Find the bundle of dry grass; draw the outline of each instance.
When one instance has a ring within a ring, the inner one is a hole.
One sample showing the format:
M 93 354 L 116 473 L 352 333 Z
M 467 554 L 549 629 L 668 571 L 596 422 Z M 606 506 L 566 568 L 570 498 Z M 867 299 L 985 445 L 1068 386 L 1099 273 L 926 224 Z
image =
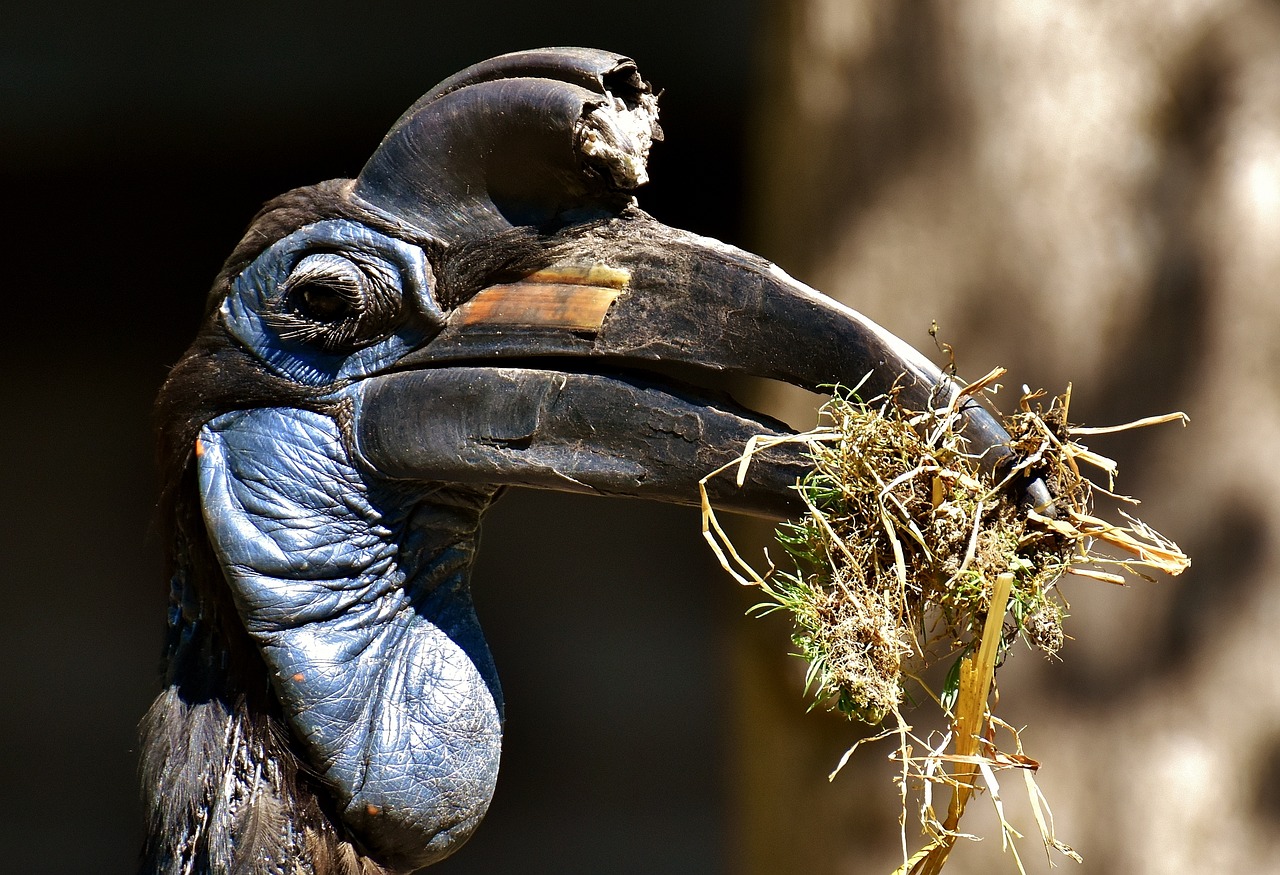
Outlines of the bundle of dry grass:
M 909 786 L 920 791 L 920 818 L 931 842 L 913 857 L 907 857 L 905 832 L 903 873 L 937 873 L 958 836 L 959 818 L 980 774 L 1002 814 L 994 770 L 1021 768 L 1046 845 L 1071 854 L 1053 835 L 1052 822 L 1032 776 L 1037 763 L 1023 755 L 1017 733 L 987 712 L 996 667 L 1018 638 L 1051 656 L 1063 645 L 1066 603 L 1057 584 L 1065 573 L 1121 584 L 1125 574 L 1180 573 L 1190 562 L 1175 544 L 1122 510 L 1119 524 L 1097 517 L 1097 498 L 1137 504 L 1114 491 L 1115 463 L 1079 444 L 1079 436 L 1185 419 L 1180 412 L 1103 430 L 1069 425 L 1070 390 L 1045 404 L 1043 395 L 1024 392 L 1017 413 L 1003 417 L 1017 464 L 1002 484 L 984 480 L 960 430 L 960 406 L 991 387 L 1004 372 L 999 369 L 965 388 L 944 410 L 906 411 L 888 396 L 863 402 L 853 392 L 838 391 L 822 409 L 818 428 L 784 440 L 805 442 L 815 468 L 798 487 L 809 513 L 777 530 L 780 541 L 796 568 L 757 573 L 730 544 L 703 494 L 703 532 L 724 566 L 741 583 L 758 587 L 765 597 L 756 613 L 790 612 L 795 626 L 793 641 L 808 664 L 807 687 L 814 701 L 875 725 L 896 714 L 897 726 L 876 737 L 898 736 L 904 807 Z M 927 742 L 913 736 L 900 711 L 909 677 L 916 679 L 945 712 L 952 727 L 944 739 Z M 1013 482 L 1043 479 L 1054 499 L 1053 509 L 1021 509 Z M 924 668 L 943 659 L 954 660 L 942 690 L 935 696 L 919 678 Z M 954 789 L 945 819 L 935 815 L 931 796 L 938 785 Z M 776 438 L 750 443 L 737 465 L 740 483 L 754 452 Z M 1012 753 L 999 752 L 993 737 L 998 726 L 1012 733 Z M 1105 475 L 1105 487 L 1088 476 L 1091 470 Z

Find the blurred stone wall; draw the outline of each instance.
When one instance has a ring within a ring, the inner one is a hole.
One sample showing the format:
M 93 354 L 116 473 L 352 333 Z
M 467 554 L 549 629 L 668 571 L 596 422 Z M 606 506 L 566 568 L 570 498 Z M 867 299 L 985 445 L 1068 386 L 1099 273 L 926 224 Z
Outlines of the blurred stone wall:
M 1063 839 L 1083 853 L 1087 873 L 1280 872 L 1280 672 L 1272 643 L 1280 621 L 1278 569 L 1280 373 L 1280 5 L 1264 2 L 851 2 L 847 0 L 775 0 L 765 13 L 755 145 L 754 247 L 795 275 L 850 304 L 924 350 L 931 319 L 957 350 L 961 373 L 976 377 L 997 364 L 1008 366 L 1006 405 L 1023 382 L 1056 392 L 1073 383 L 1073 420 L 1102 425 L 1180 409 L 1193 423 L 1092 439 L 1089 445 L 1121 462 L 1120 490 L 1143 498 L 1140 516 L 1179 542 L 1195 561 L 1184 576 L 1119 589 L 1077 578 L 1064 584 L 1073 609 L 1061 664 L 1017 652 L 1000 675 L 1001 713 L 1024 733 Z M 745 627 L 738 657 L 742 707 L 738 745 L 742 872 L 887 873 L 902 856 L 888 747 L 867 749 L 830 785 L 825 776 L 856 733 L 839 719 L 803 714 L 795 665 L 778 665 L 779 628 Z M 979 799 L 965 825 L 991 836 L 980 845 L 961 844 L 947 869 L 955 875 L 1017 870 L 1002 853 L 987 802 Z M 1003 792 L 1028 838 L 1020 847 L 1031 871 L 1047 871 L 1018 777 L 1010 774 Z M 789 401 L 793 424 L 813 421 L 810 399 Z

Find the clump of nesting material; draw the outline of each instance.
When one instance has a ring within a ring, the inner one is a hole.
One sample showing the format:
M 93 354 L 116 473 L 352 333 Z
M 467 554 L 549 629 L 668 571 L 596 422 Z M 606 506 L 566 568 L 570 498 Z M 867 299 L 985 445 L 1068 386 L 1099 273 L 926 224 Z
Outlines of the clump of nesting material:
M 776 535 L 796 566 L 759 575 L 730 551 L 709 506 L 704 501 L 704 530 L 726 567 L 741 581 L 758 586 L 766 597 L 758 612 L 788 611 L 795 619 L 795 644 L 808 663 L 808 688 L 817 701 L 876 725 L 897 708 L 905 696 L 903 676 L 946 656 L 974 651 L 986 621 L 998 575 L 1013 575 L 997 659 L 1018 639 L 1051 656 L 1063 645 L 1065 602 L 1056 584 L 1068 572 L 1118 584 L 1125 580 L 1116 570 L 1141 574 L 1152 569 L 1177 574 L 1190 563 L 1174 544 L 1128 514 L 1120 525 L 1096 517 L 1093 504 L 1098 493 L 1128 501 L 1114 492 L 1115 463 L 1078 444 L 1077 435 L 1115 429 L 1074 429 L 1068 422 L 1070 391 L 1042 405 L 1042 395 L 1024 394 L 1018 412 L 1003 417 L 1017 461 L 1010 479 L 1041 478 L 1056 502 L 1051 513 L 1019 508 L 1016 488 L 984 478 L 961 430 L 960 405 L 1004 374 L 1000 369 L 964 390 L 945 410 L 907 411 L 889 396 L 866 401 L 841 389 L 821 408 L 818 429 L 783 440 L 804 442 L 815 467 L 799 487 L 809 513 L 781 527 Z M 1086 464 L 1105 474 L 1106 487 L 1089 480 Z M 954 676 L 942 692 L 943 705 L 954 699 Z M 1128 554 L 1117 559 L 1098 550 L 1107 544 Z M 1175 414 L 1131 424 L 1125 428 L 1184 417 Z M 745 468 L 758 443 L 739 462 Z
M 1005 820 L 994 773 L 1001 768 L 1021 770 L 1045 847 L 1079 858 L 1054 836 L 1052 816 L 1032 777 L 1039 764 L 1023 754 L 1020 734 L 989 711 L 995 669 L 1016 639 L 1052 656 L 1063 645 L 1066 604 L 1057 584 L 1068 573 L 1122 585 L 1125 574 L 1182 573 L 1190 562 L 1175 544 L 1122 510 L 1119 524 L 1096 516 L 1097 497 L 1137 504 L 1114 491 L 1115 463 L 1080 444 L 1081 436 L 1187 419 L 1180 412 L 1110 428 L 1081 428 L 1069 424 L 1070 390 L 1051 400 L 1025 390 L 1017 412 L 1003 417 L 1016 463 L 1001 484 L 985 479 L 961 432 L 960 409 L 1005 373 L 1001 368 L 963 389 L 944 410 L 904 410 L 892 396 L 865 401 L 839 388 L 822 410 L 819 427 L 803 435 L 752 440 L 736 465 L 741 483 L 755 451 L 782 441 L 804 442 L 814 470 L 797 486 L 809 512 L 778 529 L 778 539 L 796 565 L 791 572 L 773 567 L 763 576 L 743 561 L 721 528 L 703 490 L 703 531 L 723 565 L 740 583 L 758 586 L 765 596 L 758 613 L 790 612 L 795 626 L 793 640 L 808 664 L 807 686 L 815 701 L 874 725 L 895 714 L 898 725 L 873 738 L 897 735 L 903 805 L 903 865 L 895 875 L 932 875 L 940 871 L 958 837 L 958 823 L 980 777 L 996 804 L 1006 848 L 1018 833 Z M 901 715 L 905 681 L 932 662 L 955 658 L 938 700 L 951 726 L 940 738 L 917 738 Z M 905 818 L 909 782 L 920 791 L 919 816 L 930 842 L 908 857 Z M 1046 483 L 1054 502 L 1052 509 L 1019 507 L 1018 483 L 1037 478 Z M 951 801 L 944 815 L 933 807 L 934 788 L 951 788 Z M 1012 736 L 1011 753 L 997 749 L 997 728 Z

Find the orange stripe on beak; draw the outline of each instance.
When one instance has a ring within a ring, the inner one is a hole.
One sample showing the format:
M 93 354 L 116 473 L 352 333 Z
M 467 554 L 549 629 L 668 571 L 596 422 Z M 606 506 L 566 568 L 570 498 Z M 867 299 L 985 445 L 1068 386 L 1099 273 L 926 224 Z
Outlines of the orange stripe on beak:
M 455 310 L 449 321 L 456 327 L 484 325 L 517 328 L 558 328 L 569 331 L 588 332 L 598 331 L 610 306 L 626 287 L 630 277 L 629 271 L 597 265 L 586 267 L 559 266 L 534 273 L 517 282 L 491 286 L 482 290 Z

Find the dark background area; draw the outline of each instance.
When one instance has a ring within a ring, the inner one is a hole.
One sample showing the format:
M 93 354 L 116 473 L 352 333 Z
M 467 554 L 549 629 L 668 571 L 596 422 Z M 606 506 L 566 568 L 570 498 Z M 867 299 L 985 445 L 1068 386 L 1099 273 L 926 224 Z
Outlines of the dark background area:
M 5 791 L 0 807 L 0 868 L 15 873 L 124 873 L 132 871 L 141 828 L 135 781 L 135 725 L 157 690 L 166 593 L 155 529 L 150 404 L 158 386 L 195 331 L 206 289 L 260 203 L 288 188 L 354 174 L 399 114 L 439 79 L 494 54 L 544 45 L 589 45 L 629 54 L 660 89 L 667 141 L 656 149 L 642 206 L 670 223 L 739 243 L 744 116 L 751 82 L 752 7 L 683 1 L 625 5 L 496 3 L 254 4 L 72 4 L 7 7 L 0 33 L 0 187 L 3 191 L 8 392 L 3 409 L 5 604 L 0 633 L 8 657 L 0 706 Z M 700 543 L 697 511 L 521 493 L 509 497 L 492 515 L 474 581 L 479 609 L 503 677 L 509 718 L 502 777 L 489 819 L 463 853 L 434 871 L 714 872 L 730 865 L 730 838 L 725 628 L 740 616 L 740 598 Z

